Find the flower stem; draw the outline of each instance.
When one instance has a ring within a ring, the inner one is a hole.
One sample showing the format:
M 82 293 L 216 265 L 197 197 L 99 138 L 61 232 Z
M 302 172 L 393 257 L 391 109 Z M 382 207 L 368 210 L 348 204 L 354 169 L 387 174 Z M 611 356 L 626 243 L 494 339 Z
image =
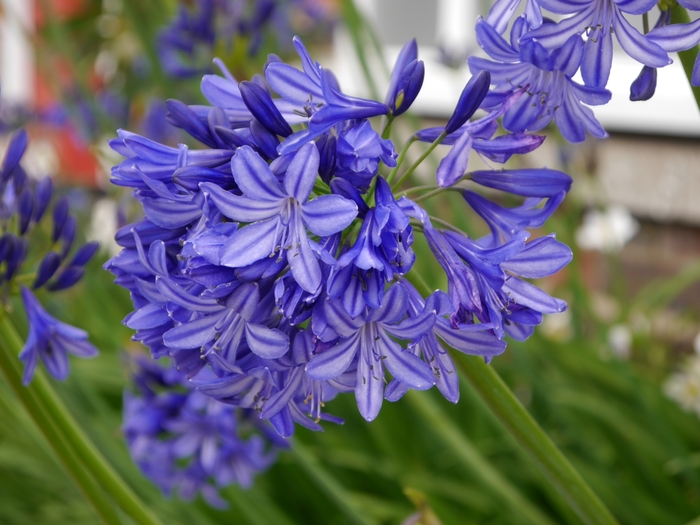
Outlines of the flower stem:
M 386 120 L 381 136 L 382 139 L 387 139 L 390 137 L 392 124 L 395 118 L 393 115 L 389 115 Z
M 413 199 L 412 198 L 413 202 L 417 203 L 430 198 L 434 196 L 438 195 L 446 191 L 455 191 L 461 193 L 465 190 L 463 188 L 451 186 L 449 187 L 439 187 L 428 192 Z
M 80 428 L 77 423 L 56 394 L 44 374 L 36 374 L 31 385 L 26 390 L 31 392 L 36 402 L 24 405 L 39 426 L 42 412 L 46 417 L 49 427 L 40 425 L 40 429 L 51 443 L 58 436 L 81 463 L 83 468 L 88 471 L 95 480 L 138 525 L 162 525 L 159 521 L 113 469 Z M 22 400 L 21 374 L 18 366 L 12 367 L 8 366 L 17 359 L 17 355 L 22 346 L 22 342 L 8 317 L 4 316 L 0 321 L 0 343 L 3 365 L 3 371 L 12 385 L 18 380 L 20 386 L 18 394 Z M 49 435 L 44 429 L 54 427 L 56 432 Z
M 458 367 L 490 407 L 492 411 L 520 445 L 537 464 L 552 484 L 561 494 L 574 512 L 588 525 L 618 525 L 617 521 L 579 474 L 504 383 L 493 367 L 484 363 L 483 358 L 465 355 L 454 351 L 452 355 Z
M 13 338 L 6 331 L 9 321 L 5 315 L 0 323 L 0 369 L 5 377 L 7 382 L 48 442 L 51 448 L 63 466 L 90 504 L 101 522 L 106 525 L 120 525 L 121 523 L 112 504 L 99 486 L 82 465 L 80 460 L 52 420 L 51 416 L 38 398 L 34 388 L 25 388 L 22 384 L 22 372 L 17 356 L 18 349 L 13 347 L 11 343 Z M 35 379 L 43 378 L 41 371 L 37 371 Z
M 700 109 L 700 87 L 692 86 L 691 80 L 693 70 L 697 55 L 700 50 L 700 46 L 697 45 L 692 48 L 678 53 L 693 94 L 698 109 Z M 671 8 L 671 24 L 686 24 L 691 22 L 690 18 L 686 9 L 677 3 L 675 6 Z
M 350 501 L 348 493 L 338 481 L 330 475 L 319 465 L 317 460 L 309 450 L 297 440 L 294 440 L 291 451 L 296 460 L 299 465 L 316 483 L 342 510 L 345 516 L 349 522 L 359 525 L 368 525 L 372 522 L 361 514 Z
M 483 457 L 473 444 L 460 430 L 431 398 L 427 393 L 419 392 L 410 392 L 406 397 L 416 411 L 430 422 L 430 428 L 434 430 L 451 450 L 456 458 L 481 482 L 501 498 L 503 502 L 511 508 L 514 514 L 519 516 L 525 523 L 544 525 L 554 525 L 554 522 L 521 494 L 516 487 Z
M 392 185 L 392 190 L 394 190 L 400 186 L 430 154 L 445 138 L 448 135 L 443 131 L 433 143 L 429 147 L 419 158 L 414 164 L 410 166 L 406 172 Z M 397 165 L 398 168 L 398 162 Z
M 396 175 L 400 167 L 405 159 L 406 155 L 412 144 L 418 140 L 416 136 L 412 135 L 406 142 L 403 146 L 397 158 L 397 162 L 395 167 L 391 171 L 386 179 L 389 185 L 392 185 L 392 182 Z

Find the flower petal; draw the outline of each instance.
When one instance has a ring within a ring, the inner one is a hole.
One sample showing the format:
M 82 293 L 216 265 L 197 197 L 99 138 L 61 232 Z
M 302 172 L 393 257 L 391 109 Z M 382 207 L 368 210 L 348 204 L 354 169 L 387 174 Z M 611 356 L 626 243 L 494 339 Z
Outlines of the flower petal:
M 278 245 L 280 221 L 278 216 L 267 220 L 254 223 L 237 230 L 222 247 L 220 253 L 221 265 L 238 268 L 246 266 L 273 254 Z
M 356 217 L 358 212 L 358 207 L 356 203 L 339 195 L 323 195 L 304 203 L 301 208 L 303 220 L 307 227 L 315 234 L 321 236 L 329 236 L 344 229 L 351 224 Z
M 274 175 L 265 161 L 251 148 L 247 146 L 243 146 L 237 150 L 231 161 L 231 168 L 233 176 L 237 184 L 245 196 L 252 199 L 261 200 L 277 201 L 286 197 L 277 179 Z
M 290 163 L 287 169 L 284 181 L 285 188 L 288 195 L 293 197 L 298 201 L 302 203 L 306 202 L 312 190 L 318 174 L 320 159 L 318 150 L 314 142 L 308 142 L 299 149 Z
M 278 329 L 272 329 L 259 324 L 251 323 L 247 323 L 245 328 L 246 340 L 252 352 L 264 359 L 276 359 L 286 354 L 289 348 L 289 337 Z
M 347 338 L 341 340 L 334 346 L 313 357 L 306 366 L 306 372 L 311 378 L 319 381 L 332 379 L 337 377 L 347 370 L 356 354 L 359 347 L 359 332 L 355 332 L 354 334 Z

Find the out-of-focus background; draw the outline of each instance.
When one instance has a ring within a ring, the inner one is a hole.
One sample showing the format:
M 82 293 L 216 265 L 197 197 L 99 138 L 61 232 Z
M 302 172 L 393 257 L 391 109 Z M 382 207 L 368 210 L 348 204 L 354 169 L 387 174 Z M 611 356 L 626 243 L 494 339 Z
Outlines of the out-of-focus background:
M 177 24 L 180 8 L 191 12 L 227 1 L 125 0 L 3 0 L 0 5 L 0 150 L 13 129 L 25 124 L 31 135 L 26 170 L 36 176 L 51 175 L 81 214 L 82 236 L 102 240 L 104 250 L 81 285 L 47 307 L 68 322 L 87 330 L 102 354 L 97 360 L 73 362 L 73 374 L 57 390 L 107 457 L 167 523 L 234 523 L 238 524 L 357 523 L 356 513 L 370 523 L 476 524 L 579 523 L 466 382 L 458 405 L 445 402 L 436 392 L 410 393 L 401 402 L 386 406 L 377 420 L 369 425 L 357 413 L 352 396 L 342 396 L 329 407 L 347 421 L 318 435 L 298 428 L 296 453 L 288 452 L 247 491 L 233 486 L 222 493 L 231 505 L 225 512 L 164 497 L 132 465 L 120 432 L 122 390 L 129 380 L 124 355 L 144 353 L 120 321 L 132 309 L 128 297 L 99 266 L 110 256 L 112 232 L 134 214 L 127 196 L 108 185 L 109 167 L 120 160 L 106 145 L 120 127 L 172 144 L 185 139 L 165 123 L 165 98 L 199 102 L 198 81 L 218 55 L 240 81 L 260 72 L 269 52 L 294 61 L 291 37 L 299 33 L 315 58 L 335 72 L 346 92 L 383 98 L 389 68 L 403 43 L 416 36 L 426 68 L 426 81 L 403 135 L 448 118 L 469 75 L 463 60 L 477 50 L 473 28 L 477 16 L 488 12 L 489 1 L 459 0 L 275 0 L 263 30 L 250 30 L 257 2 L 230 0 L 247 24 L 229 25 L 221 18 L 199 31 Z M 575 181 L 570 197 L 542 232 L 553 231 L 574 250 L 574 262 L 542 286 L 569 302 L 568 312 L 547 318 L 528 343 L 514 343 L 492 364 L 622 524 L 686 524 L 700 515 L 700 117 L 681 67 L 675 64 L 660 71 L 657 92 L 651 102 L 629 102 L 629 85 L 642 67 L 630 60 L 616 59 L 611 80 L 612 104 L 595 110 L 611 137 L 571 146 L 552 129 L 542 149 L 515 162 L 564 169 Z M 94 523 L 94 516 L 4 384 L 0 381 L 0 524 Z M 451 221 L 475 236 L 482 226 L 449 196 L 438 205 Z M 434 287 L 444 286 L 443 278 L 419 255 L 424 277 Z M 430 178 L 430 162 L 422 175 Z

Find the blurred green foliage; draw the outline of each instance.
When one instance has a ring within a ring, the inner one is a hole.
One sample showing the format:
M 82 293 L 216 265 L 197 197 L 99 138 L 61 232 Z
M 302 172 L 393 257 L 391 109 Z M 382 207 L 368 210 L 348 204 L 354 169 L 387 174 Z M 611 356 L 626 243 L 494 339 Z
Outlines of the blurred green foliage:
M 120 431 L 122 394 L 128 378 L 125 354 L 143 352 L 120 321 L 132 308 L 126 292 L 112 284 L 112 277 L 99 267 L 103 261 L 93 261 L 82 284 L 58 297 L 47 297 L 47 308 L 64 321 L 88 330 L 101 355 L 95 360 L 73 360 L 70 378 L 55 389 L 96 445 L 153 510 L 168 524 L 234 523 L 238 525 L 333 524 L 399 524 L 411 517 L 421 524 L 580 524 L 561 499 L 465 380 L 459 405 L 448 404 L 437 391 L 411 392 L 397 404 L 386 403 L 379 418 L 369 425 L 358 415 L 353 395 L 342 395 L 328 405 L 329 411 L 346 419 L 345 426 L 325 425 L 325 433 L 313 433 L 298 427 L 291 449 L 247 491 L 235 486 L 222 491 L 231 506 L 227 511 L 212 510 L 201 500 L 189 503 L 164 498 L 156 487 L 143 478 L 129 456 Z M 685 524 L 700 514 L 700 421 L 663 396 L 661 384 L 676 363 L 669 349 L 649 335 L 635 335 L 633 357 L 629 362 L 604 353 L 609 324 L 600 320 L 582 277 L 577 255 L 553 291 L 569 301 L 572 321 L 570 337 L 550 339 L 539 330 L 527 343 L 510 342 L 507 352 L 494 360 L 493 366 L 622 524 L 641 525 Z M 93 524 L 97 519 L 50 452 L 43 439 L 7 387 L 0 380 L 0 524 Z M 77 71 L 89 71 L 104 37 L 95 31 L 94 20 L 101 15 L 106 2 L 66 25 L 50 22 L 42 35 L 49 42 L 65 42 L 45 56 L 47 61 L 56 53 L 75 56 Z M 120 29 L 142 37 L 139 54 L 153 58 L 153 36 L 175 4 L 124 1 L 118 16 L 130 22 Z M 636 311 L 652 317 L 700 275 L 695 265 L 673 279 L 649 285 L 633 302 L 620 295 L 622 320 Z M 425 202 L 429 211 L 477 237 L 480 223 L 455 193 Z M 581 215 L 580 205 L 570 200 L 547 228 L 570 246 Z M 432 288 L 445 287 L 444 276 L 428 253 L 423 239 L 417 234 L 415 248 L 418 254 L 415 270 Z M 156 67 L 153 78 L 140 84 L 129 76 L 123 87 L 128 98 L 136 97 L 142 85 L 154 86 L 155 94 L 183 98 L 182 84 L 163 85 Z M 21 313 L 14 312 L 21 335 L 27 333 Z M 661 359 L 647 359 L 650 348 L 660 349 Z M 193 83 L 183 93 L 194 93 Z M 350 16 L 352 25 L 362 22 Z
M 47 307 L 66 321 L 88 330 L 102 354 L 95 360 L 73 360 L 71 377 L 56 389 L 101 451 L 166 523 L 282 524 L 287 523 L 400 523 L 412 514 L 427 524 L 439 519 L 442 524 L 580 523 L 467 383 L 462 381 L 462 398 L 457 406 L 444 401 L 437 392 L 411 392 L 397 404 L 387 403 L 379 418 L 369 425 L 359 416 L 351 394 L 329 403 L 329 411 L 345 418 L 345 426 L 326 425 L 324 434 L 297 429 L 292 450 L 282 453 L 279 462 L 259 478 L 250 491 L 232 487 L 223 491 L 231 509 L 223 512 L 208 508 L 201 500 L 191 504 L 165 498 L 140 474 L 130 459 L 120 433 L 122 390 L 127 381 L 125 352 L 142 352 L 120 321 L 132 308 L 126 293 L 111 283 L 111 277 L 94 261 L 82 285 L 60 297 L 51 297 Z M 601 359 L 601 333 L 590 326 L 568 341 L 556 342 L 538 332 L 526 343 L 510 342 L 508 351 L 493 362 L 498 372 L 619 520 L 625 524 L 683 524 L 700 514 L 700 477 L 699 466 L 700 422 L 664 397 L 660 385 L 666 372 L 656 372 L 642 360 Z M 41 437 L 4 384 L 0 384 L 0 523 L 95 523 L 93 514 L 51 455 Z M 557 291 L 570 298 L 574 315 L 594 323 L 584 301 L 579 302 L 571 282 L 577 275 L 572 271 Z M 440 286 L 441 274 L 428 265 L 418 269 L 431 286 Z M 567 215 L 576 211 L 571 204 L 556 220 L 560 238 L 567 238 Z M 463 447 L 458 452 L 446 437 L 445 424 L 458 431 Z M 678 277 L 655 292 L 647 290 L 643 297 L 677 286 Z M 429 261 L 427 254 L 419 253 L 418 262 Z M 518 500 L 535 511 L 518 508 Z M 454 216 L 456 224 L 470 219 Z M 432 203 L 444 207 L 449 201 Z

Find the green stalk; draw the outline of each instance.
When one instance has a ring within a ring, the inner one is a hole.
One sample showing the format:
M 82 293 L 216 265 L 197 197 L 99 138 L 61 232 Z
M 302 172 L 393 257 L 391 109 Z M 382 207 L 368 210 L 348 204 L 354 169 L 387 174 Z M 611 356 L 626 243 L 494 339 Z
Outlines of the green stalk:
M 700 525 L 700 516 L 686 523 L 685 525 Z
M 617 521 L 579 474 L 504 383 L 493 367 L 485 364 L 483 358 L 465 355 L 454 351 L 452 355 L 458 367 L 489 406 L 495 415 L 540 468 L 552 484 L 561 494 L 574 512 L 588 525 L 618 525 Z
M 52 420 L 51 416 L 38 398 L 33 387 L 24 387 L 22 383 L 22 371 L 17 355 L 21 347 L 14 346 L 12 332 L 8 332 L 9 321 L 5 315 L 0 322 L 0 369 L 5 377 L 7 382 L 45 438 L 58 459 L 90 504 L 101 522 L 106 525 L 122 525 L 112 504 L 102 490 L 81 463 L 79 457 L 75 454 L 70 445 Z M 43 375 L 40 370 L 36 372 L 35 381 Z
M 690 84 L 694 65 L 697 55 L 700 50 L 700 46 L 697 45 L 692 48 L 678 53 L 680 59 L 684 69 L 687 78 L 693 93 L 694 98 L 699 109 L 700 109 L 700 87 L 695 87 Z M 690 18 L 686 9 L 676 3 L 674 7 L 671 8 L 671 24 L 686 24 L 691 22 Z
M 411 145 L 418 140 L 414 134 L 406 141 L 398 155 L 396 165 L 389 174 L 386 179 L 389 185 L 392 185 L 392 182 L 402 164 Z
M 349 502 L 350 497 L 344 488 L 336 479 L 331 476 L 319 465 L 317 460 L 309 450 L 297 440 L 292 443 L 291 451 L 298 464 L 331 499 L 341 508 L 349 522 L 359 525 L 371 525 L 373 522 L 358 512 L 354 505 Z
M 415 170 L 445 138 L 448 134 L 443 131 L 437 138 L 412 166 L 410 166 L 406 172 L 392 185 L 392 191 L 399 187 Z
M 114 470 L 83 432 L 54 391 L 49 382 L 43 374 L 36 374 L 28 390 L 32 390 L 37 404 L 28 406 L 31 416 L 37 418 L 37 410 L 42 409 L 60 436 L 62 436 L 85 468 L 94 477 L 96 481 L 138 525 L 162 525 L 159 521 Z M 16 360 L 17 354 L 22 347 L 22 342 L 8 317 L 4 317 L 0 322 L 0 345 L 5 359 Z
M 429 395 L 422 392 L 409 392 L 406 397 L 413 407 L 429 423 L 431 427 L 450 448 L 457 459 L 462 462 L 467 471 L 477 477 L 480 482 L 487 487 L 512 509 L 513 514 L 522 518 L 523 522 L 542 525 L 554 525 L 554 522 L 528 500 L 495 468 L 485 459 L 472 443 L 432 399 Z
M 381 136 L 382 139 L 387 139 L 390 137 L 391 133 L 391 129 L 393 122 L 395 118 L 393 115 L 389 115 L 386 120 Z

